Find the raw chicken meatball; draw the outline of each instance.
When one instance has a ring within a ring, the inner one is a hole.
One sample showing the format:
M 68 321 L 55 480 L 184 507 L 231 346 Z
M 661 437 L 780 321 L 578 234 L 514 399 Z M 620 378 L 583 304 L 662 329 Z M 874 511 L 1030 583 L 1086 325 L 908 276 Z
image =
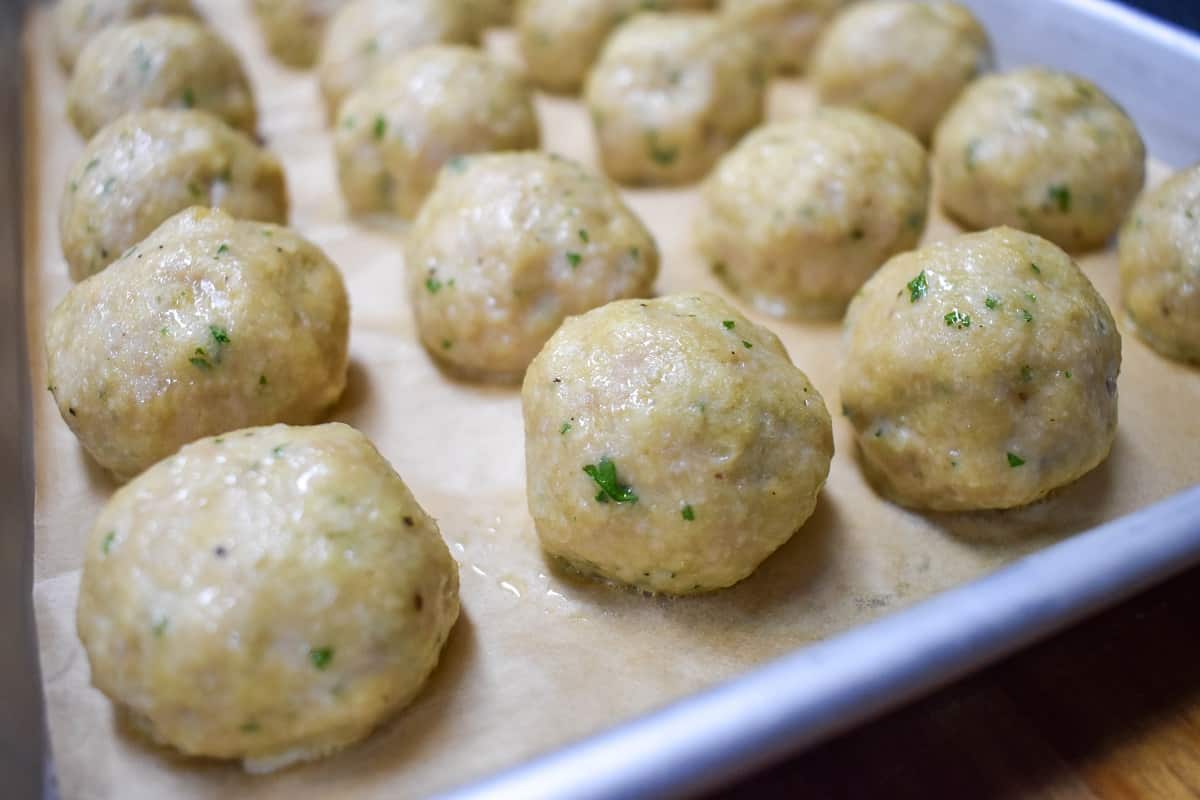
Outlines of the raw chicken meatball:
M 60 62 L 65 69 L 71 70 L 84 47 L 93 36 L 105 28 L 128 21 L 158 14 L 182 16 L 195 16 L 191 0 L 58 0 L 53 11 L 53 21 L 56 49 Z
M 72 278 L 80 280 L 103 269 L 174 214 L 194 205 L 219 207 L 236 217 L 278 223 L 287 222 L 288 200 L 283 169 L 277 158 L 261 148 L 249 137 L 202 111 L 149 110 L 129 113 L 102 129 L 88 143 L 72 170 L 60 204 L 60 233 L 62 248 Z
M 524 0 L 517 9 L 517 27 L 520 47 L 530 78 L 543 89 L 558 92 L 577 92 L 609 35 L 624 19 L 642 9 L 677 10 L 706 8 L 712 4 L 704 0 Z
M 364 87 L 349 95 L 341 106 L 334 140 L 342 194 L 353 213 L 388 211 L 407 218 L 415 215 L 444 163 L 459 155 L 487 151 L 537 149 L 540 139 L 532 94 L 519 73 L 477 50 L 461 46 L 437 45 L 417 48 L 378 70 Z
M 714 295 L 675 295 L 651 301 L 618 301 L 565 322 L 528 369 L 523 388 L 528 504 L 543 548 L 580 570 L 653 592 L 680 594 L 724 588 L 743 579 L 802 526 L 812 513 L 833 457 L 832 424 L 820 394 L 791 362 L 775 334 L 752 323 Z
M 669 184 L 699 179 L 743 134 L 763 119 L 766 87 L 760 59 L 751 36 L 723 25 L 715 15 L 696 13 L 663 14 L 645 13 L 623 25 L 611 36 L 587 81 L 586 99 L 594 123 L 601 160 L 608 175 L 616 180 L 636 184 Z
M 1200 364 L 1200 163 L 1175 175 L 1159 187 L 1145 194 L 1135 207 L 1120 236 L 1119 261 L 1123 303 L 1139 335 L 1157 351 L 1171 358 Z
M 348 0 L 253 0 L 252 7 L 269 50 L 274 57 L 284 64 L 296 68 L 309 68 L 315 63 L 329 20 Z
M 346 381 L 349 311 L 341 274 L 319 249 L 288 229 L 276 225 L 236 220 L 220 210 L 193 208 L 177 214 L 105 270 L 74 286 L 51 314 L 47 324 L 46 354 L 50 387 L 64 419 L 97 463 L 126 480 L 193 440 L 237 428 L 279 422 L 302 424 L 315 422 L 340 395 Z
M 838 317 L 863 282 L 890 256 L 916 246 L 924 229 L 930 189 L 926 152 L 909 133 L 879 118 L 858 111 L 826 109 L 795 121 L 770 124 L 753 132 L 718 165 L 703 187 L 701 211 L 696 222 L 696 241 L 718 277 L 765 312 L 783 317 Z
M 448 163 L 415 221 L 408 237 L 405 256 L 411 300 L 421 342 L 443 363 L 465 376 L 507 382 L 520 380 L 528 364 L 564 319 L 619 298 L 646 296 L 651 290 L 658 268 L 658 248 L 645 226 L 625 205 L 614 186 L 575 163 L 542 152 L 464 157 Z
M 838 11 L 851 0 L 722 0 L 721 7 L 727 19 L 753 34 L 765 53 L 771 70 L 781 72 L 800 72 L 806 68 L 811 50 L 825 26 Z
M 459 611 L 457 568 L 433 520 L 423 511 L 399 476 L 360 432 L 336 423 L 312 427 L 276 426 L 243 430 L 190 444 L 118 491 L 104 508 L 86 542 L 76 624 L 90 662 L 92 683 L 126 711 L 137 727 L 155 741 L 194 756 L 240 759 L 250 771 L 266 771 L 324 755 L 357 741 L 414 698 L 434 668 Z
M 200 109 L 210 112 L 236 128 L 254 134 L 257 114 L 252 90 L 236 53 L 218 36 L 197 21 L 176 17 L 152 17 L 109 28 L 95 36 L 81 53 L 67 91 L 67 113 L 82 137 L 89 138 L 104 126 L 131 111 L 152 108 Z
M 856 430 L 864 470 L 883 495 L 905 506 L 947 511 L 1006 508 L 1028 504 L 1089 472 L 1108 456 L 1117 427 L 1117 381 L 1121 360 L 1121 341 L 1108 307 L 1075 263 L 1058 247 L 1036 236 L 1007 228 L 998 228 L 937 243 L 892 258 L 864 287 L 847 312 L 841 395 L 844 412 Z
M 951 216 L 972 229 L 1006 224 L 1044 237 L 1071 251 L 1102 246 L 1117 229 L 1144 183 L 1145 147 L 1132 120 L 1093 84 L 1079 77 L 1042 68 L 1027 68 L 980 78 L 965 90 L 935 132 L 934 168 L 940 182 L 942 205 Z
M 985 30 L 967 8 L 953 1 L 913 2 L 906 0 L 878 0 L 853 5 L 836 17 L 823 34 L 812 57 L 809 73 L 822 103 L 850 106 L 873 112 L 908 130 L 923 141 L 929 141 L 936 125 L 964 88 L 991 64 L 991 46 Z
M 349 0 L 331 19 L 318 57 L 317 72 L 320 87 L 329 117 L 336 116 L 343 98 L 364 85 L 376 70 L 405 52 L 423 45 L 438 43 L 472 43 L 477 40 L 478 28 L 462 3 L 443 0 Z

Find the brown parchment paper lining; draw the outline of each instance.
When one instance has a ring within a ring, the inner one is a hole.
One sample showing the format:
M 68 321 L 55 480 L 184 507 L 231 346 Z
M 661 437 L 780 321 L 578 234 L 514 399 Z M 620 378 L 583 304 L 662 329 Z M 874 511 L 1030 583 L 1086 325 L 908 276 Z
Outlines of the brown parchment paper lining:
M 523 438 L 518 390 L 457 383 L 438 371 L 418 344 L 402 283 L 401 230 L 348 220 L 337 190 L 331 146 L 312 73 L 288 71 L 268 58 L 245 1 L 199 0 L 206 17 L 240 51 L 257 90 L 262 134 L 287 165 L 294 227 L 326 250 L 345 273 L 352 301 L 352 364 L 348 391 L 332 416 L 362 429 L 388 457 L 439 526 L 461 568 L 463 612 L 434 677 L 414 705 L 363 743 L 325 760 L 263 777 L 246 776 L 236 764 L 184 759 L 147 744 L 123 727 L 106 698 L 90 687 L 86 657 L 75 633 L 74 612 L 83 537 L 115 484 L 84 456 L 47 393 L 35 391 L 36 509 L 35 603 L 53 753 L 64 798 L 415 797 L 475 779 L 713 684 L 804 644 L 867 621 L 990 571 L 1028 551 L 1146 505 L 1200 480 L 1200 372 L 1166 362 L 1147 349 L 1121 320 L 1124 349 L 1119 434 L 1111 457 L 1093 473 L 1034 507 L 1003 513 L 917 515 L 881 501 L 862 480 L 836 389 L 840 326 L 782 323 L 742 309 L 780 334 L 794 359 L 824 395 L 835 420 L 836 449 L 830 479 L 812 520 L 749 579 L 728 591 L 687 599 L 652 598 L 573 578 L 546 561 L 538 549 L 524 499 Z M 64 79 L 55 64 L 47 12 L 38 10 L 26 30 L 27 296 L 33 388 L 45 387 L 42 322 L 70 285 L 57 238 L 57 209 L 67 170 L 82 148 L 64 113 Z M 626 193 L 656 235 L 665 259 L 658 292 L 704 289 L 726 294 L 691 247 L 690 226 L 697 196 L 687 189 Z M 586 112 L 576 101 L 542 96 L 538 104 L 547 149 L 596 165 Z M 813 102 L 801 84 L 773 85 L 769 115 L 775 119 L 800 114 Z M 1114 256 L 1103 252 L 1080 261 L 1115 310 L 1118 299 Z M 487 46 L 504 58 L 516 58 L 510 32 L 492 32 Z M 925 239 L 946 238 L 957 230 L 935 213 Z

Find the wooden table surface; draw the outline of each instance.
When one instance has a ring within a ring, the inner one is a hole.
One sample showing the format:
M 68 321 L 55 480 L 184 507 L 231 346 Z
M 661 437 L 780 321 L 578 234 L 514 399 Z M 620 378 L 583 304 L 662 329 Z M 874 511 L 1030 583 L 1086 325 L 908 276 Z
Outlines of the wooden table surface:
M 748 780 L 713 797 L 885 798 L 889 800 L 943 798 L 1200 798 L 1200 571 L 1199 567 L 1069 631 L 903 709 Z

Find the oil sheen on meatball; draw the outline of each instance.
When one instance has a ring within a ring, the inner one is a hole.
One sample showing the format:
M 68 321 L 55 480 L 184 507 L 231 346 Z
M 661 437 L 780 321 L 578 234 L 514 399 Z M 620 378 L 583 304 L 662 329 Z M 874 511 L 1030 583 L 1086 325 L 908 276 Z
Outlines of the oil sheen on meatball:
M 219 207 L 235 217 L 277 223 L 287 221 L 288 197 L 283 170 L 279 160 L 245 135 L 205 112 L 156 109 L 131 113 L 106 126 L 90 140 L 72 168 L 60 204 L 59 218 L 62 249 L 72 278 L 80 280 L 103 269 L 174 214 L 195 205 Z
M 45 338 L 49 384 L 63 418 L 98 464 L 126 480 L 193 440 L 237 428 L 280 422 L 303 424 L 315 422 L 341 394 L 346 380 L 349 314 L 348 302 L 340 272 L 319 249 L 288 229 L 275 225 L 237 220 L 218 210 L 191 208 L 171 218 L 106 269 L 73 287 L 50 315 Z
M 575 163 L 544 153 L 511 153 L 464 157 L 447 164 L 410 230 L 405 253 L 410 296 L 421 342 L 440 362 L 470 378 L 509 382 L 519 381 L 531 359 L 565 319 L 616 299 L 648 295 L 658 271 L 658 250 L 647 228 L 625 205 L 614 185 Z
M 1108 306 L 1068 255 L 1045 239 L 1008 228 L 998 228 L 937 243 L 894 257 L 868 281 L 847 312 L 841 394 L 844 412 L 857 432 L 861 463 L 869 478 L 886 497 L 906 506 L 947 511 L 1008 508 L 1028 504 L 1088 473 L 1108 456 L 1117 427 L 1117 381 L 1121 360 L 1121 341 Z
M 980 78 L 964 91 L 935 132 L 934 168 L 940 183 L 942 205 L 951 216 L 972 229 L 1006 225 L 1035 233 L 1070 251 L 1085 250 L 1103 245 L 1115 233 L 1143 185 L 1146 151 L 1132 120 L 1093 84 L 1073 75 L 1034 67 Z
M 791 362 L 777 337 L 713 295 L 675 295 L 647 301 L 623 300 L 566 321 L 530 366 L 523 387 L 528 503 L 543 549 L 582 571 L 652 592 L 683 594 L 724 588 L 749 576 L 762 561 L 797 532 L 813 512 L 833 456 L 832 424 L 820 394 Z
M 457 568 L 436 527 L 389 464 L 360 432 L 337 423 L 311 427 L 272 426 L 241 430 L 188 445 L 117 492 L 102 511 L 86 541 L 76 624 L 89 659 L 92 683 L 118 705 L 147 737 L 189 755 L 241 760 L 250 771 L 264 771 L 318 757 L 355 742 L 412 700 L 433 670 L 459 610 Z
M 701 210 L 695 223 L 697 244 L 719 278 L 768 314 L 784 317 L 840 317 L 853 293 L 889 256 L 916 246 L 924 229 L 930 189 L 926 152 L 909 133 L 880 118 L 852 110 L 822 109 L 800 120 L 769 124 L 751 133 L 721 161 L 703 186 Z

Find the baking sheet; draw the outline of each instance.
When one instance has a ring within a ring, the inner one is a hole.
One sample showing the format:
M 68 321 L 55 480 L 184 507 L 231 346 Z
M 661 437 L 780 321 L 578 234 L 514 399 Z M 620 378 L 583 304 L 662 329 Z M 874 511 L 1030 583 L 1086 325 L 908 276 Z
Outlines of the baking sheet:
M 329 253 L 345 272 L 353 306 L 351 386 L 332 417 L 360 427 L 378 444 L 440 526 L 461 566 L 464 612 L 430 685 L 411 708 L 363 743 L 329 760 L 254 779 L 233 765 L 176 758 L 121 729 L 107 700 L 88 685 L 86 660 L 73 629 L 81 540 L 114 484 L 84 457 L 46 392 L 34 397 L 36 472 L 35 602 L 52 745 L 63 797 L 291 797 L 313 792 L 386 797 L 418 795 L 460 784 L 681 697 L 814 640 L 865 622 L 982 574 L 1049 542 L 1121 515 L 1200 480 L 1194 445 L 1200 432 L 1200 373 L 1158 359 L 1123 325 L 1122 420 L 1112 457 L 1092 474 L 1039 505 L 1008 513 L 917 515 L 884 503 L 864 484 L 855 461 L 850 426 L 835 416 L 836 454 L 828 485 L 812 521 L 744 583 L 715 595 L 676 600 L 648 597 L 580 580 L 559 571 L 540 555 L 524 503 L 522 436 L 518 391 L 456 382 L 439 373 L 416 342 L 402 281 L 401 231 L 375 224 L 348 222 L 337 193 L 330 145 L 312 75 L 284 70 L 267 57 L 244 2 L 211 0 L 197 3 L 242 54 L 258 92 L 264 138 L 286 163 L 293 200 L 292 224 Z M 65 121 L 62 78 L 54 62 L 46 13 L 38 10 L 27 28 L 27 296 L 34 387 L 45 385 L 41 345 L 43 316 L 70 286 L 57 243 L 57 206 L 67 170 L 83 146 Z M 658 291 L 721 290 L 690 246 L 689 220 L 695 208 L 694 191 L 630 191 L 629 200 L 654 231 L 665 258 Z M 748 314 L 774 328 L 837 414 L 838 325 L 779 323 Z M 594 165 L 587 116 L 575 102 L 542 97 L 539 106 L 547 148 Z M 798 84 L 772 88 L 771 118 L 801 114 L 812 100 Z M 1115 308 L 1116 274 L 1111 254 L 1083 258 L 1081 264 Z M 956 230 L 935 214 L 925 239 L 945 238 Z M 491 49 L 512 58 L 511 36 L 489 35 Z

